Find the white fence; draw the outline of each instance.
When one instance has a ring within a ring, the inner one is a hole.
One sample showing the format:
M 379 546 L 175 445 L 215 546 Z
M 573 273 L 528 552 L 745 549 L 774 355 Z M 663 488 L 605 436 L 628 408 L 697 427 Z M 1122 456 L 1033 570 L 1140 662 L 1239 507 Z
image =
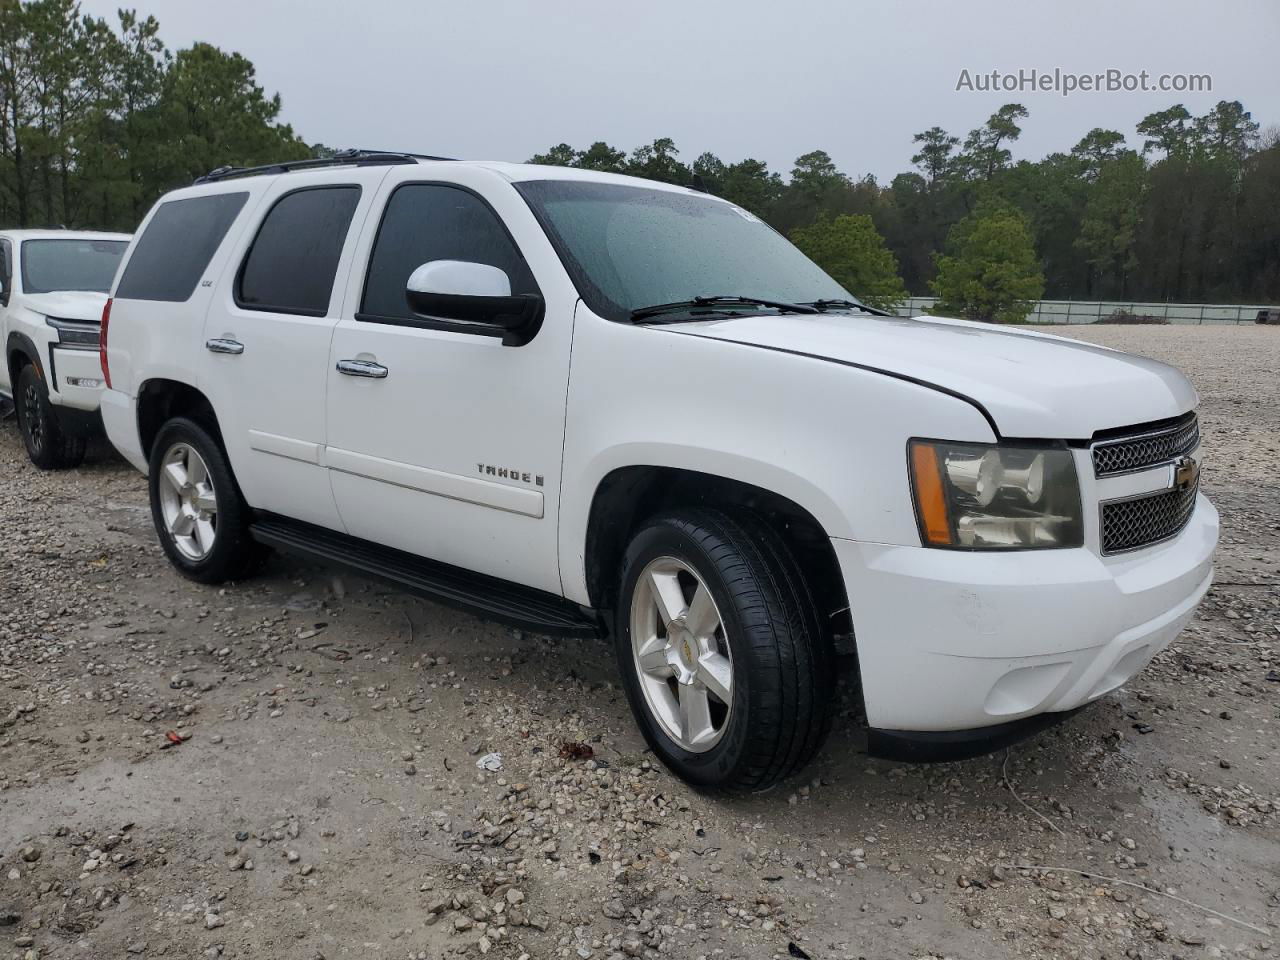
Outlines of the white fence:
M 1254 323 L 1259 310 L 1277 309 L 1277 305 L 1232 305 L 1143 302 L 1043 300 L 1037 302 L 1026 318 L 1026 323 L 1061 324 L 1082 324 L 1093 323 L 1121 310 L 1134 314 L 1161 317 L 1171 324 L 1225 324 Z M 897 309 L 899 315 L 910 316 L 928 313 L 938 299 L 928 297 L 911 297 Z

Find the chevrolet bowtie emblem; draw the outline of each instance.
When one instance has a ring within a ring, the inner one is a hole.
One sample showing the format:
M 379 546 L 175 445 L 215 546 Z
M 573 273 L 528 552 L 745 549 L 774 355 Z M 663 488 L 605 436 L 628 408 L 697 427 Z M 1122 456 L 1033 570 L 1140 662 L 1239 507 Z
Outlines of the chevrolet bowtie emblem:
M 1198 463 L 1189 456 L 1181 456 L 1174 462 L 1174 487 L 1180 490 L 1188 490 L 1197 484 L 1200 470 Z

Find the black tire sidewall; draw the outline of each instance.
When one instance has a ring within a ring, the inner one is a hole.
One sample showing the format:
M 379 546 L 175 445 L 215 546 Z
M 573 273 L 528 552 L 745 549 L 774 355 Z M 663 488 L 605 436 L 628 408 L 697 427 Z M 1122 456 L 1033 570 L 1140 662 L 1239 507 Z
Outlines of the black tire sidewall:
M 43 470 L 65 469 L 76 466 L 82 461 L 85 450 L 85 441 L 64 436 L 59 425 L 56 412 L 49 400 L 47 384 L 34 364 L 29 363 L 24 365 L 17 379 L 14 392 L 15 415 L 25 449 L 32 464 Z M 37 395 L 37 414 L 40 418 L 44 445 L 38 450 L 34 447 L 31 434 L 31 424 L 26 412 L 26 393 L 33 387 Z
M 153 444 L 149 461 L 148 486 L 153 523 L 162 548 L 174 567 L 190 579 L 205 583 L 220 583 L 248 573 L 254 548 L 248 534 L 249 511 L 243 500 L 222 447 L 203 426 L 190 419 L 178 418 L 169 421 L 161 428 Z M 213 550 L 201 560 L 192 560 L 179 550 L 165 525 L 159 494 L 159 478 L 166 454 L 176 443 L 184 443 L 196 450 L 205 463 L 213 482 L 217 504 L 217 533 Z
M 37 405 L 39 409 L 38 415 L 47 423 L 48 419 L 44 409 L 46 403 L 43 392 L 43 385 L 33 365 L 27 364 L 22 369 L 17 380 L 15 394 L 16 418 L 28 457 L 37 466 L 46 467 L 49 450 L 49 437 L 46 428 L 42 450 L 36 450 L 33 444 L 30 420 L 27 409 L 27 392 L 34 385 L 40 397 Z
M 745 758 L 753 731 L 750 708 L 752 681 L 749 652 L 744 641 L 745 626 L 715 562 L 696 541 L 672 522 L 658 522 L 639 532 L 624 554 L 623 575 L 616 612 L 615 645 L 620 672 L 635 718 L 647 743 L 657 756 L 683 778 L 699 787 L 719 787 L 732 781 Z M 721 616 L 726 639 L 733 657 L 733 703 L 728 726 L 719 742 L 707 752 L 690 752 L 673 741 L 652 715 L 638 678 L 632 650 L 631 621 L 632 596 L 641 572 L 654 559 L 670 555 L 692 567 L 711 592 Z

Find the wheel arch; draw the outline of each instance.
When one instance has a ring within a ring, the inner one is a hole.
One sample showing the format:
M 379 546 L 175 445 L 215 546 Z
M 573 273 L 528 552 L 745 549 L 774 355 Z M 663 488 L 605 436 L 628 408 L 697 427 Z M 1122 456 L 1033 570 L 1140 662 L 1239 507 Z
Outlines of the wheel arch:
M 139 388 L 137 402 L 138 436 L 143 456 L 149 459 L 155 439 L 165 422 L 177 416 L 186 416 L 208 429 L 219 446 L 225 449 L 216 414 L 211 402 L 202 391 L 182 381 L 160 378 L 144 381 Z
M 42 381 L 46 380 L 40 353 L 34 342 L 26 334 L 12 330 L 7 337 L 5 357 L 11 388 L 16 390 L 17 377 L 22 367 L 29 363 L 34 366 Z
M 649 518 L 664 510 L 693 506 L 749 510 L 761 517 L 782 539 L 794 555 L 813 592 L 823 621 L 830 627 L 830 636 L 850 630 L 849 604 L 836 555 L 827 532 L 812 512 L 789 498 L 768 489 L 723 476 L 690 469 L 652 465 L 634 465 L 615 469 L 602 478 L 595 490 L 589 511 L 583 555 L 588 595 L 594 608 L 609 610 L 615 606 L 621 557 L 633 533 Z

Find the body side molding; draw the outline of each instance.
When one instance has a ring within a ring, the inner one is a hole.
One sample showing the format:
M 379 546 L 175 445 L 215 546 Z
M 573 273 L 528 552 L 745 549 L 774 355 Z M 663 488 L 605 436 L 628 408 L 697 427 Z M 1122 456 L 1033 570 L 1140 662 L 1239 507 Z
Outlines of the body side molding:
M 310 442 L 251 429 L 249 433 L 251 449 L 258 452 L 270 454 L 315 465 L 321 465 L 322 444 Z
M 333 470 L 383 482 L 439 496 L 539 519 L 544 516 L 544 496 L 541 491 L 524 489 L 475 477 L 469 477 L 328 446 L 324 453 L 324 462 Z

